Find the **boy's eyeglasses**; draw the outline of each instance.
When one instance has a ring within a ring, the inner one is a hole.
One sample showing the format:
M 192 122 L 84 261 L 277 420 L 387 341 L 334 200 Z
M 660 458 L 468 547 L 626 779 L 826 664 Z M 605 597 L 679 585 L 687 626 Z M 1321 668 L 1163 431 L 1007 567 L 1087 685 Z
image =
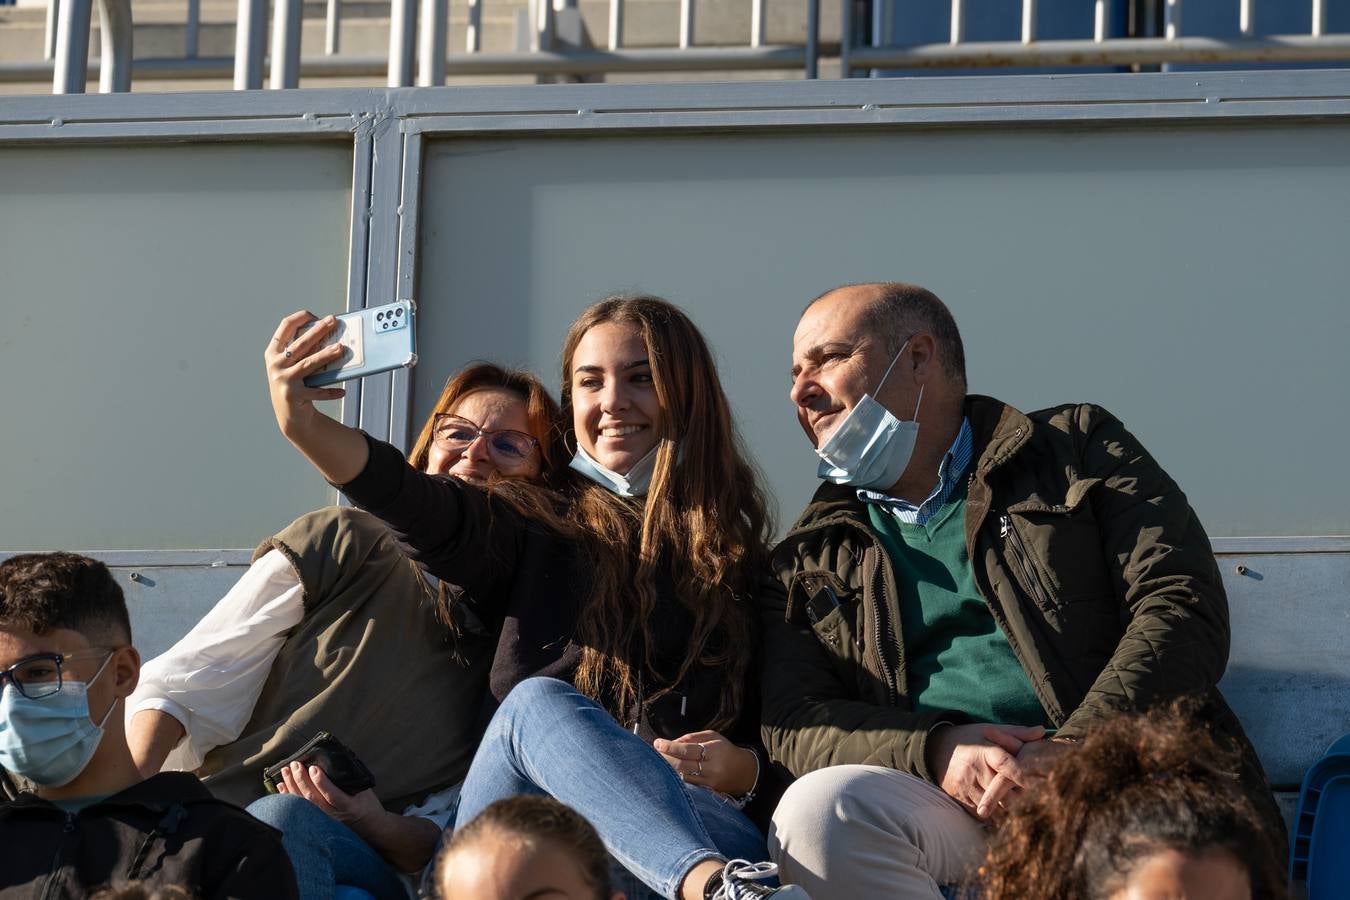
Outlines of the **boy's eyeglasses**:
M 0 672 L 0 689 L 6 680 L 13 684 L 21 695 L 34 700 L 45 698 L 59 692 L 63 683 L 64 664 L 69 660 L 103 654 L 111 655 L 115 648 L 95 647 L 87 650 L 63 654 L 54 652 L 35 654 L 20 661 Z

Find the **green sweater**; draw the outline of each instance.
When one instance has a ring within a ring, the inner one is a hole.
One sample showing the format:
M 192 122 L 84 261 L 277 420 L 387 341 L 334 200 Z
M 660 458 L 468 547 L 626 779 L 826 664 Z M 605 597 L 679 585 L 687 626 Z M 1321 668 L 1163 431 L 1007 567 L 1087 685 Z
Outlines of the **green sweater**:
M 1023 725 L 1050 724 L 1025 672 L 976 587 L 964 535 L 966 496 L 965 478 L 938 512 L 924 525 L 904 524 L 876 504 L 867 504 L 869 519 L 891 560 L 900 596 L 900 612 L 909 694 L 915 711 L 960 710 L 976 721 Z

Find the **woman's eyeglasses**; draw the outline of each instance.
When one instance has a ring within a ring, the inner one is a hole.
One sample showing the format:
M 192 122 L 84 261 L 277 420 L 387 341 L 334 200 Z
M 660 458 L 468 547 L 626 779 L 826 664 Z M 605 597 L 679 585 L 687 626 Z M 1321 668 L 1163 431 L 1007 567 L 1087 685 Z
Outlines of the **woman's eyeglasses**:
M 449 414 L 438 414 L 433 421 L 433 441 L 441 449 L 447 452 L 463 452 L 470 444 L 481 436 L 486 439 L 489 453 L 499 464 L 516 465 L 526 462 L 539 445 L 539 441 L 530 435 L 514 430 L 488 430 L 467 419 Z

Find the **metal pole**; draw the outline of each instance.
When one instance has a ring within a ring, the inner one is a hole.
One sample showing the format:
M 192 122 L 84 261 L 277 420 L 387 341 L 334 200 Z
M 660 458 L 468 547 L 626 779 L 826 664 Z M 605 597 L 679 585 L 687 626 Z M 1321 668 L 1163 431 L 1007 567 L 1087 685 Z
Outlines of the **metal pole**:
M 533 47 L 536 51 L 543 50 L 552 50 L 554 43 L 555 21 L 553 3 L 549 0 L 532 0 L 535 4 L 536 24 Z
M 1240 31 L 1244 37 L 1250 37 L 1254 36 L 1254 0 L 1240 0 L 1240 8 L 1239 12 L 1240 20 Z
M 187 0 L 187 15 L 185 31 L 185 57 L 194 58 L 198 55 L 199 49 L 200 15 L 200 0 Z
M 889 18 L 887 14 L 890 7 L 890 0 L 871 0 L 872 21 L 871 26 L 871 46 L 876 49 L 887 45 L 891 29 L 887 27 Z M 881 77 L 881 70 L 874 68 L 869 71 L 868 76 L 872 78 Z
M 418 85 L 423 86 L 442 86 L 445 82 L 446 72 L 448 0 L 422 0 L 419 28 L 419 68 Z
M 87 77 L 88 49 L 91 15 L 91 0 L 62 0 L 59 11 L 56 52 L 53 74 L 53 94 L 84 93 Z
M 44 39 L 44 60 L 53 60 L 55 56 L 57 37 L 57 28 L 60 5 L 60 0 L 49 0 L 47 9 L 46 28 Z
M 270 85 L 271 89 L 292 89 L 299 87 L 299 67 L 303 4 L 302 0 L 276 0 L 273 15 L 272 49 Z
M 813 80 L 818 77 L 820 5 L 819 0 L 808 0 L 807 9 L 807 28 L 805 50 L 806 55 L 805 66 L 805 78 Z
M 1165 39 L 1174 40 L 1182 35 L 1182 0 L 1165 0 L 1164 13 L 1164 19 Z
M 100 93 L 127 92 L 131 91 L 133 50 L 133 28 L 131 0 L 99 0 L 101 49 L 100 54 Z
M 1311 19 L 1311 35 L 1315 37 L 1321 37 L 1326 33 L 1327 17 L 1327 10 L 1325 0 L 1312 0 Z
M 624 5 L 624 0 L 609 0 L 608 46 L 611 51 L 620 49 L 622 42 L 622 36 Z
M 853 33 L 853 0 L 840 0 L 841 12 L 840 55 L 841 78 L 852 78 L 851 56 Z
M 1022 7 L 1022 43 L 1027 44 L 1032 43 L 1035 39 L 1036 0 L 1023 0 Z
M 263 81 L 263 62 L 266 40 L 267 0 L 239 0 L 237 14 L 234 71 L 234 89 L 239 90 L 261 89 Z
M 392 0 L 391 7 L 389 52 L 387 86 L 392 87 L 406 87 L 413 85 L 413 57 L 415 45 L 416 7 L 413 0 Z
M 760 47 L 764 44 L 766 23 L 765 18 L 765 10 L 766 0 L 752 0 L 751 47 Z
M 1228 62 L 1254 63 L 1350 61 L 1350 33 L 1331 32 L 1317 39 L 1308 34 L 1226 39 L 1189 36 L 1169 41 L 1162 37 L 1055 40 L 1038 40 L 1028 45 L 1017 41 L 942 43 L 878 48 L 856 46 L 850 49 L 850 63 L 854 68 L 915 69 L 1114 66 Z M 530 54 L 515 52 L 456 54 L 447 56 L 447 76 L 520 75 L 525 76 L 612 73 L 767 71 L 800 72 L 807 58 L 803 46 L 747 46 L 703 47 L 682 51 L 674 46 L 613 51 L 597 48 Z M 229 79 L 232 63 L 229 56 L 138 60 L 135 66 L 136 77 L 166 80 Z M 387 72 L 387 58 L 383 55 L 329 58 L 320 54 L 302 59 L 302 78 L 378 78 Z M 27 83 L 52 77 L 53 65 L 37 59 L 18 63 L 0 60 L 0 84 Z
M 482 11 L 481 0 L 468 0 L 466 38 L 466 52 L 475 54 L 481 50 L 481 21 Z
M 680 0 L 680 28 L 679 45 L 680 49 L 688 49 L 694 45 L 694 0 Z
M 325 31 L 325 54 L 331 56 L 340 53 L 341 34 L 341 0 L 327 0 Z
M 950 43 L 955 45 L 963 42 L 965 33 L 965 0 L 951 0 L 950 23 Z
M 1105 40 L 1110 16 L 1110 0 L 1095 0 L 1094 21 L 1094 41 L 1099 43 Z

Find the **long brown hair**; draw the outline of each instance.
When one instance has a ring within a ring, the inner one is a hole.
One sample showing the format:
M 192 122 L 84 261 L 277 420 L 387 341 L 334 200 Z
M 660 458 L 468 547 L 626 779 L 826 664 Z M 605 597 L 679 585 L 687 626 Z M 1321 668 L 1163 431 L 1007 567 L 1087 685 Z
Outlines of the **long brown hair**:
M 1148 714 L 1120 716 L 1102 725 L 1058 762 L 1043 781 L 1030 787 L 999 829 L 977 877 L 976 895 L 986 900 L 1020 900 L 1031 897 L 1049 900 L 1090 900 L 1107 897 L 1124 886 L 1134 867 L 1156 853 L 1173 850 L 1189 856 L 1224 850 L 1247 869 L 1254 899 L 1283 900 L 1287 895 L 1284 872 L 1263 819 L 1235 774 L 1240 766 L 1237 755 L 1221 748 L 1186 702 Z
M 560 407 L 537 376 L 525 370 L 506 368 L 489 362 L 479 361 L 468 365 L 449 378 L 422 428 L 409 456 L 409 464 L 420 471 L 427 469 L 436 416 L 452 412 L 459 402 L 472 393 L 483 390 L 502 390 L 519 397 L 525 404 L 529 434 L 539 442 L 540 474 L 534 479 L 495 477 L 489 479 L 486 489 L 499 496 L 525 517 L 563 534 L 572 535 L 573 530 L 567 521 L 559 516 L 560 498 L 548 487 L 554 484 L 563 468 L 560 463 L 569 456 L 563 438 L 563 420 Z M 437 617 L 458 639 L 459 627 L 454 611 L 459 598 L 457 589 L 441 581 L 433 597 Z M 421 577 L 422 569 L 410 561 Z
M 649 295 L 611 296 L 590 306 L 572 323 L 563 346 L 561 394 L 566 427 L 573 442 L 572 374 L 575 349 L 588 330 L 602 323 L 626 324 L 640 334 L 646 349 L 663 421 L 653 476 L 643 504 L 623 499 L 590 482 L 576 484 L 573 516 L 596 561 L 592 592 L 581 615 L 578 635 L 584 650 L 576 675 L 576 686 L 590 697 L 612 704 L 611 711 L 623 719 L 639 703 L 672 691 L 695 664 L 729 669 L 715 720 L 707 727 L 724 728 L 737 718 L 743 702 L 755 580 L 767 560 L 767 539 L 771 526 L 759 480 L 740 447 L 714 361 L 703 336 L 684 313 L 668 301 Z M 642 685 L 641 672 L 652 669 L 650 624 L 656 601 L 654 577 L 661 563 L 672 573 L 678 598 L 695 616 L 687 651 L 672 684 Z M 632 660 L 630 651 L 640 634 L 646 659 Z

